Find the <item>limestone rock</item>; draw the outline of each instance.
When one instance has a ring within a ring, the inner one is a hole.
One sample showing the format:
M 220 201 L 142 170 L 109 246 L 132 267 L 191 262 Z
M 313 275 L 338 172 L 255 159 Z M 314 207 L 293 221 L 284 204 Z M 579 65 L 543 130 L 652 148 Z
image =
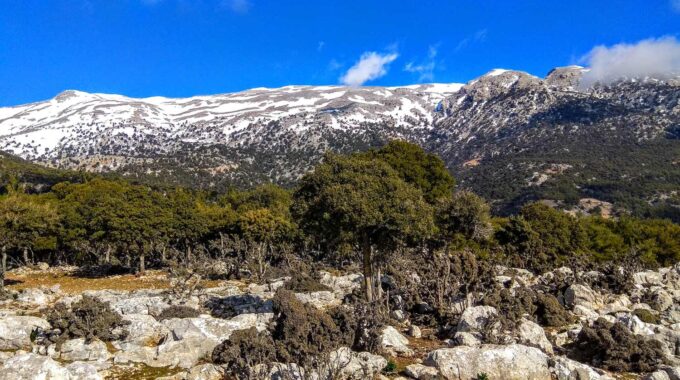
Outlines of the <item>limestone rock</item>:
M 609 379 L 609 377 L 602 376 L 590 366 L 564 357 L 555 357 L 552 361 L 552 368 L 556 378 L 556 380 L 602 380 Z
M 0 379 L 25 380 L 45 379 L 48 380 L 71 380 L 71 375 L 68 370 L 51 358 L 31 353 L 17 355 L 7 360 L 0 368 Z
M 31 334 L 36 328 L 45 329 L 49 329 L 50 325 L 47 321 L 41 318 L 30 316 L 6 316 L 0 319 L 0 350 L 31 349 Z
M 490 321 L 498 315 L 497 311 L 494 307 L 488 306 L 477 306 L 473 307 L 468 307 L 463 313 L 457 326 L 457 332 L 468 332 L 475 333 L 487 329 Z
M 125 342 L 136 344 L 142 346 L 156 346 L 170 331 L 167 327 L 150 315 L 142 314 L 129 314 L 127 315 L 123 315 L 123 319 L 130 323 L 124 328 L 129 332 L 125 338 Z
M 597 293 L 587 286 L 579 284 L 573 284 L 567 288 L 564 294 L 565 303 L 567 307 L 572 308 L 578 305 L 584 306 L 593 310 L 597 310 L 601 304 L 601 297 Z
M 405 372 L 409 377 L 420 380 L 438 380 L 440 375 L 438 370 L 436 368 L 427 366 L 420 364 L 411 364 L 406 367 Z
M 402 354 L 409 355 L 414 352 L 409 348 L 408 349 L 409 340 L 405 337 L 397 330 L 391 326 L 386 326 L 382 331 L 380 339 L 380 344 L 381 348 L 390 353 L 395 354 Z
M 70 361 L 105 361 L 109 359 L 110 354 L 105 343 L 99 340 L 93 340 L 87 345 L 82 337 L 77 339 L 72 339 L 62 343 L 60 350 L 60 359 Z
M 448 380 L 469 379 L 474 378 L 481 373 L 486 373 L 490 379 L 523 380 L 551 380 L 551 375 L 548 365 L 548 357 L 538 349 L 521 345 L 514 344 L 506 346 L 486 345 L 478 347 L 469 347 L 465 346 L 439 349 L 429 353 L 423 364 L 433 367 L 439 370 L 443 377 Z
M 338 299 L 333 292 L 327 291 L 316 291 L 318 292 L 304 293 L 296 293 L 295 295 L 297 299 L 304 303 L 310 304 L 320 309 L 324 309 L 326 308 L 340 305 L 342 303 L 342 299 Z
M 104 378 L 102 375 L 98 373 L 97 368 L 93 365 L 89 363 L 79 362 L 73 362 L 66 366 L 67 371 L 68 371 L 70 376 L 69 380 L 103 380 Z
M 553 349 L 552 345 L 545 335 L 545 332 L 541 326 L 533 322 L 523 318 L 518 328 L 518 334 L 519 342 L 525 345 L 535 347 L 540 349 L 544 352 L 553 355 Z
M 45 306 L 52 301 L 52 297 L 45 294 L 42 290 L 35 288 L 30 288 L 22 290 L 17 297 L 17 301 L 31 304 L 39 306 Z

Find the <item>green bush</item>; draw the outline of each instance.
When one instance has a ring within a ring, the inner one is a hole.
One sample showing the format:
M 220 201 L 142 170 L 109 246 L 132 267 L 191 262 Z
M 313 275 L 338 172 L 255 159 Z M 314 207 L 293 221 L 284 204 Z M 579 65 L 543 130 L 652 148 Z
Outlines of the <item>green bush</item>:
M 291 291 L 298 293 L 305 293 L 321 291 L 329 291 L 332 289 L 327 286 L 320 283 L 319 280 L 314 278 L 308 274 L 300 272 L 292 276 L 291 280 L 285 283 L 284 288 Z
M 646 323 L 656 324 L 660 324 L 660 319 L 658 315 L 657 315 L 651 311 L 646 309 L 635 309 L 632 313 L 636 316 L 642 321 Z
M 78 338 L 84 338 L 88 342 L 95 338 L 104 341 L 110 341 L 122 338 L 126 333 L 124 329 L 120 329 L 120 334 L 113 331 L 130 323 L 123 320 L 120 314 L 111 309 L 109 304 L 101 301 L 94 297 L 84 295 L 82 299 L 72 305 L 70 309 L 63 304 L 59 304 L 47 315 L 47 320 L 57 332 L 56 336 L 58 342 L 69 339 Z
M 624 325 L 619 322 L 613 324 L 601 318 L 594 322 L 592 326 L 584 326 L 572 346 L 568 356 L 578 361 L 591 364 L 604 369 L 617 372 L 652 372 L 665 362 L 665 354 L 661 342 L 654 340 L 649 340 L 644 337 L 635 335 Z
M 187 306 L 181 305 L 173 305 L 163 310 L 156 319 L 160 321 L 174 318 L 195 318 L 199 316 L 200 312 L 193 308 Z
M 252 373 L 256 365 L 269 364 L 276 361 L 276 355 L 274 343 L 271 337 L 265 332 L 258 332 L 255 327 L 245 330 L 239 330 L 233 333 L 228 340 L 226 340 L 214 348 L 211 357 L 213 363 L 224 365 L 228 374 L 240 379 L 258 378 L 259 373 Z

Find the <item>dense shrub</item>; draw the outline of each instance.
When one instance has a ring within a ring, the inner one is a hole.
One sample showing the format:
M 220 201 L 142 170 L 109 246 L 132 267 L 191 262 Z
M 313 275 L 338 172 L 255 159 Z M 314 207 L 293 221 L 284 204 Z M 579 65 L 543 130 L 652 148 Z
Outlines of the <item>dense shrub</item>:
M 660 319 L 658 315 L 651 311 L 646 309 L 634 309 L 633 314 L 639 318 L 642 322 L 653 324 L 658 324 L 660 323 Z
M 199 316 L 200 312 L 193 308 L 183 305 L 173 305 L 163 310 L 156 319 L 160 321 L 174 318 L 195 318 Z
M 573 345 L 569 354 L 573 359 L 612 371 L 623 372 L 651 372 L 664 362 L 664 353 L 662 343 L 654 340 L 648 340 L 643 337 L 635 335 L 624 325 L 619 322 L 613 324 L 601 318 L 589 326 L 584 326 Z
M 523 287 L 511 290 L 503 288 L 490 292 L 483 300 L 484 305 L 495 307 L 499 312 L 500 320 L 506 328 L 511 328 L 517 324 L 525 315 L 535 319 L 541 326 L 559 327 L 573 322 L 573 319 L 569 313 L 559 302 L 554 296 L 547 294 L 537 292 L 530 288 Z
M 575 320 L 564 307 L 559 302 L 556 297 L 546 294 L 538 293 L 534 301 L 536 307 L 535 316 L 539 324 L 543 326 L 554 327 L 560 327 L 571 323 Z
M 291 291 L 298 293 L 304 293 L 322 291 L 329 291 L 332 289 L 327 286 L 320 283 L 319 280 L 314 278 L 308 274 L 301 272 L 297 272 L 289 281 L 285 283 L 284 288 Z
M 290 290 L 278 290 L 273 300 L 273 310 L 275 315 L 276 323 L 272 333 L 279 361 L 286 363 L 307 363 L 315 358 L 328 353 L 339 347 L 338 343 L 341 339 L 343 333 L 327 313 L 312 306 L 299 301 Z
M 47 319 L 54 329 L 58 331 L 57 340 L 59 341 L 76 338 L 85 338 L 88 342 L 95 338 L 105 341 L 111 341 L 121 338 L 121 334 L 125 334 L 124 329 L 116 329 L 128 324 L 118 313 L 111 309 L 110 305 L 95 298 L 90 296 L 84 295 L 81 300 L 73 304 L 70 309 L 62 304 L 57 304 L 53 310 L 48 314 Z M 121 330 L 120 334 L 113 330 Z
M 214 363 L 219 364 L 223 364 L 228 374 L 238 379 L 244 379 L 259 378 L 260 373 L 254 373 L 256 366 L 261 365 L 265 365 L 261 372 L 269 372 L 266 364 L 270 364 L 276 360 L 276 353 L 274 343 L 270 335 L 265 332 L 259 332 L 254 327 L 249 329 L 236 331 L 226 340 L 214 348 L 211 358 Z

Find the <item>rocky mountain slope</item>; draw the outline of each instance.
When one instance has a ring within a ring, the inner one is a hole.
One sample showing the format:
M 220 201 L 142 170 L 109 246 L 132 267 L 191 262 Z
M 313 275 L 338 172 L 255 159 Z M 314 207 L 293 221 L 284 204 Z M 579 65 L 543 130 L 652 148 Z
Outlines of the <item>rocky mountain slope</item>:
M 228 184 L 251 185 L 270 180 L 287 185 L 293 182 L 319 160 L 326 150 L 347 152 L 366 149 L 397 137 L 415 142 L 441 155 L 464 187 L 470 187 L 492 201 L 499 211 L 509 211 L 529 200 L 548 198 L 568 206 L 587 198 L 614 203 L 632 211 L 677 216 L 680 181 L 680 80 L 629 79 L 605 86 L 582 88 L 578 84 L 584 69 L 574 66 L 556 69 L 543 79 L 519 71 L 495 70 L 464 85 L 452 84 L 418 85 L 399 88 L 366 88 L 291 86 L 275 89 L 254 89 L 240 93 L 179 99 L 155 98 L 135 99 L 118 96 L 67 91 L 48 101 L 0 109 L 0 149 L 24 158 L 55 167 L 99 171 L 115 171 L 149 180 L 205 187 L 222 187 Z
M 381 327 L 377 334 L 375 352 L 357 352 L 343 346 L 327 355 L 324 367 L 301 367 L 319 373 L 318 379 L 473 379 L 484 378 L 551 380 L 677 379 L 680 374 L 680 265 L 672 267 L 625 274 L 625 289 L 615 276 L 595 271 L 577 272 L 565 267 L 538 275 L 516 268 L 496 267 L 492 281 L 507 292 L 513 292 L 515 303 L 507 299 L 499 306 L 465 305 L 450 333 L 452 338 L 440 339 L 431 328 L 420 325 L 403 310 L 395 309 L 390 324 Z M 262 284 L 222 281 L 190 293 L 186 300 L 171 289 L 148 287 L 166 281 L 160 273 L 134 278 L 134 289 L 73 289 L 56 285 L 10 290 L 12 297 L 0 301 L 0 374 L 1 379 L 34 379 L 38 378 L 74 380 L 128 379 L 188 380 L 230 378 L 224 374 L 235 369 L 214 361 L 222 343 L 247 329 L 255 329 L 266 334 L 277 319 L 272 300 L 291 278 L 282 278 Z M 49 310 L 74 307 L 88 297 L 107 304 L 126 324 L 116 328 L 111 343 L 96 339 L 72 338 L 56 344 L 52 338 L 58 329 L 50 323 Z M 347 295 L 361 286 L 362 276 L 358 274 L 333 275 L 328 272 L 320 272 L 320 281 L 328 290 L 294 293 L 295 300 L 321 311 L 337 307 L 354 308 Z M 247 377 L 261 379 L 302 378 L 298 363 L 269 363 L 256 365 L 264 375 Z M 45 265 L 39 270 L 14 270 L 10 276 L 29 282 L 34 278 L 49 279 L 64 278 L 66 271 Z M 528 294 L 538 299 L 553 299 L 552 308 L 526 309 L 515 324 L 503 323 L 513 317 L 509 312 L 524 307 Z M 194 315 L 163 317 L 180 304 L 195 311 Z M 72 279 L 68 282 L 86 284 L 88 279 Z M 643 352 L 648 347 L 653 347 L 656 352 Z M 249 365 L 262 359 L 253 357 Z M 493 293 L 493 286 L 484 292 Z

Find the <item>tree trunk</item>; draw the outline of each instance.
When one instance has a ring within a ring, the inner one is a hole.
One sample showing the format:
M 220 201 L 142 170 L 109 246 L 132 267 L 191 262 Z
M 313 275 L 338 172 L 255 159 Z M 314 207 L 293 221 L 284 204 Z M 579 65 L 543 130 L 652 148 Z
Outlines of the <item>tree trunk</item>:
M 191 262 L 192 256 L 191 247 L 190 247 L 188 239 L 184 241 L 185 242 L 187 250 L 186 261 L 187 259 L 187 264 Z
M 126 253 L 126 266 L 127 268 L 131 268 L 131 257 L 129 253 Z
M 142 276 L 145 272 L 145 254 L 143 253 L 141 253 L 139 259 L 139 272 Z
M 7 259 L 6 246 L 3 246 L 2 249 L 2 259 L 1 268 L 3 273 L 6 272 L 7 268 Z
M 25 246 L 23 249 L 23 257 L 24 265 L 28 266 L 30 263 L 29 261 L 28 250 Z
M 108 244 L 105 253 L 105 262 L 106 264 L 110 264 L 110 254 L 111 248 Z
M 4 292 L 4 282 L 6 267 L 6 263 L 7 257 L 6 252 L 6 248 L 7 247 L 3 246 L 1 252 L 2 250 L 2 255 L 0 269 L 0 292 Z
M 162 245 L 161 258 L 161 262 L 163 265 L 165 264 L 167 260 L 166 255 L 166 245 L 164 244 Z
M 372 251 L 370 243 L 367 237 L 364 237 L 362 246 L 363 261 L 364 283 L 366 299 L 369 303 L 373 301 L 373 282 L 372 259 Z

